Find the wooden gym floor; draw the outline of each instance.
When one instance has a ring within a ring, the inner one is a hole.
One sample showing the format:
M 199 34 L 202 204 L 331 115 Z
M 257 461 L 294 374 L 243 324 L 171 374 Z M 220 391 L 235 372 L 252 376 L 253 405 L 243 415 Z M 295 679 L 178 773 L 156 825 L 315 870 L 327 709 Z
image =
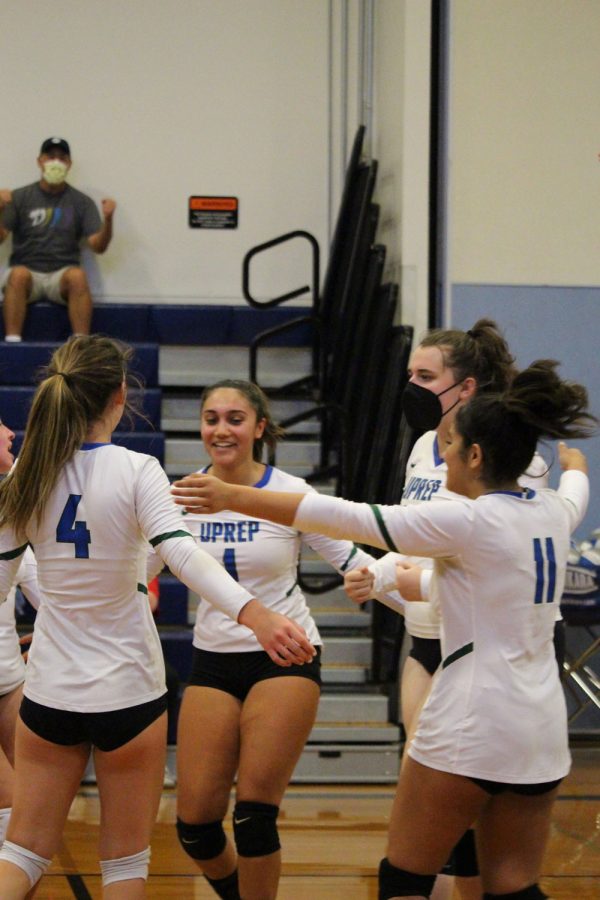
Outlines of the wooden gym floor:
M 283 872 L 278 900 L 368 900 L 375 900 L 377 893 L 376 869 L 385 847 L 387 819 L 394 788 L 386 786 L 359 786 L 303 785 L 290 787 L 282 806 L 279 823 L 283 850 Z M 600 747 L 587 745 L 573 749 L 574 769 L 563 784 L 560 799 L 556 802 L 551 842 L 543 872 L 542 888 L 555 900 L 600 900 Z M 101 887 L 96 850 L 98 815 L 99 811 L 96 787 L 82 787 L 73 804 L 61 849 L 35 895 L 37 900 L 101 900 Z M 152 843 L 152 859 L 146 896 L 168 900 L 214 900 L 215 896 L 180 849 L 175 836 L 175 789 L 164 792 Z

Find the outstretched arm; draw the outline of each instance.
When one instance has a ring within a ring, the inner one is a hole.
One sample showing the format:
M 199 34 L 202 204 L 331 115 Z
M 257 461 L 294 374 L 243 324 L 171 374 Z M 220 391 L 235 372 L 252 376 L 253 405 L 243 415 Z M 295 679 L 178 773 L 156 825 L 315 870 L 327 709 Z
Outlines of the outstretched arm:
M 472 540 L 473 504 L 462 498 L 442 503 L 426 504 L 415 507 L 384 506 L 355 502 L 316 493 L 281 493 L 225 483 L 209 475 L 194 475 L 176 482 L 172 490 L 175 502 L 191 511 L 213 513 L 227 509 L 293 527 L 301 531 L 321 533 L 330 537 L 353 540 L 363 544 L 416 556 L 452 556 L 459 552 Z
M 210 475 L 191 475 L 174 483 L 172 491 L 176 503 L 183 506 L 190 512 L 215 513 L 226 509 L 269 520 L 287 526 L 294 526 L 303 531 L 316 531 L 334 538 L 348 538 L 385 549 L 389 548 L 368 504 L 359 504 L 313 492 L 305 493 L 292 493 L 269 491 L 225 483 Z
M 571 531 L 575 530 L 581 523 L 586 513 L 589 499 L 589 482 L 587 476 L 587 461 L 585 456 L 579 449 L 567 446 L 564 442 L 559 442 L 559 460 L 563 472 L 561 476 L 558 492 L 568 504 L 571 521 Z

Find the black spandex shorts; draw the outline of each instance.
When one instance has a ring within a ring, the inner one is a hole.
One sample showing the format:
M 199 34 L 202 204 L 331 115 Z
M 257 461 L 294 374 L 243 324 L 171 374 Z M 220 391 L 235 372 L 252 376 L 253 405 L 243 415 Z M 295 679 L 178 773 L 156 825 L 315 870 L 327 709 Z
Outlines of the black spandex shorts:
M 517 784 L 498 782 L 481 779 L 469 776 L 469 779 L 491 795 L 497 795 L 506 792 L 510 792 L 526 796 L 536 796 L 545 794 L 555 789 L 561 783 L 563 779 L 544 783 L 522 784 Z
M 412 644 L 409 655 L 423 666 L 430 675 L 433 675 L 441 663 L 441 643 L 439 639 L 433 638 L 434 639 L 415 637 L 411 637 Z
M 70 746 L 82 743 L 89 743 L 102 751 L 111 751 L 119 748 L 134 738 L 165 712 L 167 708 L 167 693 L 152 701 L 131 707 L 113 711 L 89 713 L 68 711 L 44 706 L 24 697 L 20 709 L 20 718 L 37 735 L 50 742 L 65 746 Z
M 321 688 L 321 647 L 316 647 L 317 654 L 311 663 L 282 667 L 273 662 L 265 651 L 231 652 L 216 652 L 199 649 L 194 647 L 192 667 L 188 683 L 189 685 L 215 688 L 227 692 L 243 702 L 251 689 L 257 683 L 267 679 L 290 676 L 298 676 L 310 679 Z

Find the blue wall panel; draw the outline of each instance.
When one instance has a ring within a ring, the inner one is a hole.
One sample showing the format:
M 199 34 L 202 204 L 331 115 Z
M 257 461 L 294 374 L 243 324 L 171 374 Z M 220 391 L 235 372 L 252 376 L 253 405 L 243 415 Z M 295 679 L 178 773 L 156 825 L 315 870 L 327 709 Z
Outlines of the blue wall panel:
M 600 287 L 578 288 L 569 287 L 454 284 L 452 288 L 451 327 L 467 329 L 481 316 L 493 318 L 502 329 L 517 360 L 517 364 L 522 368 L 537 358 L 551 358 L 561 361 L 561 376 L 583 383 L 589 391 L 591 411 L 600 418 Z M 600 435 L 583 442 L 574 442 L 582 448 L 588 457 L 590 470 L 591 496 L 587 516 L 575 535 L 579 538 L 585 538 L 593 528 L 600 527 Z M 554 446 L 541 450 L 548 461 L 556 459 L 556 450 Z M 558 480 L 559 468 L 556 460 L 552 467 L 551 483 L 554 487 Z

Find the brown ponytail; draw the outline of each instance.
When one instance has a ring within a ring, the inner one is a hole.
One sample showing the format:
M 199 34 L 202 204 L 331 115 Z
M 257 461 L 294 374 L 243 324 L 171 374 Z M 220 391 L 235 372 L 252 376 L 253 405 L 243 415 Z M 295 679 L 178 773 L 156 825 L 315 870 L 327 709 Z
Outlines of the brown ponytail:
M 82 444 L 91 425 L 104 414 L 111 397 L 127 378 L 127 364 L 133 352 L 116 341 L 99 335 L 73 337 L 55 351 L 34 397 L 28 419 L 24 438 L 17 464 L 0 485 L 0 525 L 10 524 L 18 535 L 24 535 L 27 524 L 34 514 L 41 519 L 47 502 L 62 469 Z

